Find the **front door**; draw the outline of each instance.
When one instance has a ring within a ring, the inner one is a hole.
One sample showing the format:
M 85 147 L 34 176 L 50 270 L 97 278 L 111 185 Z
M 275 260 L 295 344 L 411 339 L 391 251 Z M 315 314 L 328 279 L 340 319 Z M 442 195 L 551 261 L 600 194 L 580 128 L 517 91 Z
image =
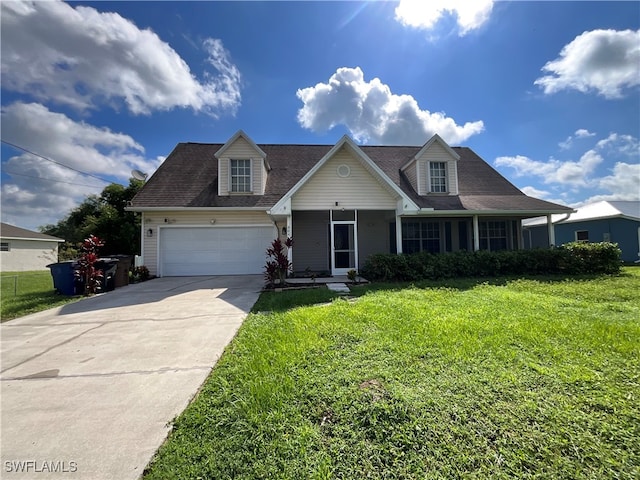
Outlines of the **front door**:
M 338 211 L 332 212 L 331 231 L 331 243 L 332 275 L 346 275 L 349 270 L 357 269 L 357 234 L 356 211 Z

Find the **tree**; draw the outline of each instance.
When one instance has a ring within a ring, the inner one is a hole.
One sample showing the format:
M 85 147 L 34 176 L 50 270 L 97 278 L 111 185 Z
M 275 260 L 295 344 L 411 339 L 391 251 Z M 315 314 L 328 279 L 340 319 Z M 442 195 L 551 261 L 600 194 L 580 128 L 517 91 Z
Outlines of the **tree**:
M 78 245 L 91 235 L 95 235 L 105 241 L 105 246 L 101 250 L 101 254 L 105 256 L 116 254 L 140 254 L 140 217 L 131 212 L 125 211 L 126 205 L 142 187 L 145 182 L 131 178 L 127 187 L 119 184 L 113 183 L 105 187 L 100 195 L 90 195 L 82 203 L 56 224 L 40 227 L 40 232 L 62 238 L 66 240 L 65 244 L 60 247 L 60 259 L 76 258 L 78 251 Z

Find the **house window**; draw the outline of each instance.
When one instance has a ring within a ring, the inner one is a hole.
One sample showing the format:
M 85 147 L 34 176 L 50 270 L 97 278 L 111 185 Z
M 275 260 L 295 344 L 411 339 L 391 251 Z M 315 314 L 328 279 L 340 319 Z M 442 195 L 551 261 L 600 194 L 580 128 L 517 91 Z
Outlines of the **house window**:
M 252 192 L 251 171 L 251 160 L 249 159 L 236 160 L 232 159 L 230 162 L 230 167 L 231 173 L 230 177 L 231 181 L 231 192 Z
M 575 231 L 575 237 L 576 241 L 581 242 L 588 242 L 589 240 L 589 235 L 587 230 L 578 230 L 580 231 Z
M 440 226 L 439 222 L 418 221 L 403 222 L 402 229 L 403 252 L 407 254 L 421 252 L 440 253 Z
M 480 249 L 488 250 L 492 251 L 505 250 L 508 248 L 507 228 L 507 221 L 486 221 L 484 222 L 479 222 L 479 237 Z
M 429 165 L 430 192 L 435 193 L 446 193 L 447 189 L 446 184 L 446 162 L 430 162 Z
M 0 245 L 0 251 L 6 252 L 10 251 L 10 246 L 9 242 L 1 242 Z

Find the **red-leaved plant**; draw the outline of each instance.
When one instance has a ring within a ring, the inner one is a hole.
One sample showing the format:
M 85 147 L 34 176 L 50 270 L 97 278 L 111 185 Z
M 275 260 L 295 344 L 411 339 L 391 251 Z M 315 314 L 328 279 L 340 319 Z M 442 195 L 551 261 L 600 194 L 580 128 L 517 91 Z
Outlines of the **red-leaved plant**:
M 87 239 L 84 240 L 80 247 L 80 254 L 74 274 L 77 283 L 82 283 L 84 287 L 84 294 L 87 295 L 96 293 L 102 284 L 104 277 L 102 270 L 96 268 L 95 265 L 98 259 L 97 253 L 99 248 L 104 246 L 104 241 L 91 234 Z
M 269 284 L 273 285 L 277 283 L 283 286 L 286 277 L 293 267 L 287 256 L 287 253 L 284 247 L 291 248 L 293 247 L 293 239 L 288 237 L 284 243 L 278 238 L 276 238 L 266 252 L 268 257 L 265 267 L 265 278 Z

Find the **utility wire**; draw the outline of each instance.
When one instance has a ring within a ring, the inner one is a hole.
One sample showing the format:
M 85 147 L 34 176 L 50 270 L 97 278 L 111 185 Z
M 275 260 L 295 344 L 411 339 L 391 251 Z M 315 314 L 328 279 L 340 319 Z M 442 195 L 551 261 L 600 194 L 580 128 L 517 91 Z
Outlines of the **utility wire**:
M 101 188 L 100 186 L 77 183 L 65 181 L 43 177 L 33 175 L 29 175 L 15 172 L 3 170 L 3 172 L 11 175 L 15 175 L 29 178 L 40 179 L 54 182 L 67 184 L 72 185 L 89 187 L 96 188 Z
M 51 159 L 22 147 L 12 143 L 4 140 L 0 140 L 4 144 L 8 145 L 14 148 L 25 152 L 45 160 L 55 164 L 69 169 L 82 174 L 99 180 L 106 183 L 113 183 L 110 181 L 90 173 L 82 171 Z

